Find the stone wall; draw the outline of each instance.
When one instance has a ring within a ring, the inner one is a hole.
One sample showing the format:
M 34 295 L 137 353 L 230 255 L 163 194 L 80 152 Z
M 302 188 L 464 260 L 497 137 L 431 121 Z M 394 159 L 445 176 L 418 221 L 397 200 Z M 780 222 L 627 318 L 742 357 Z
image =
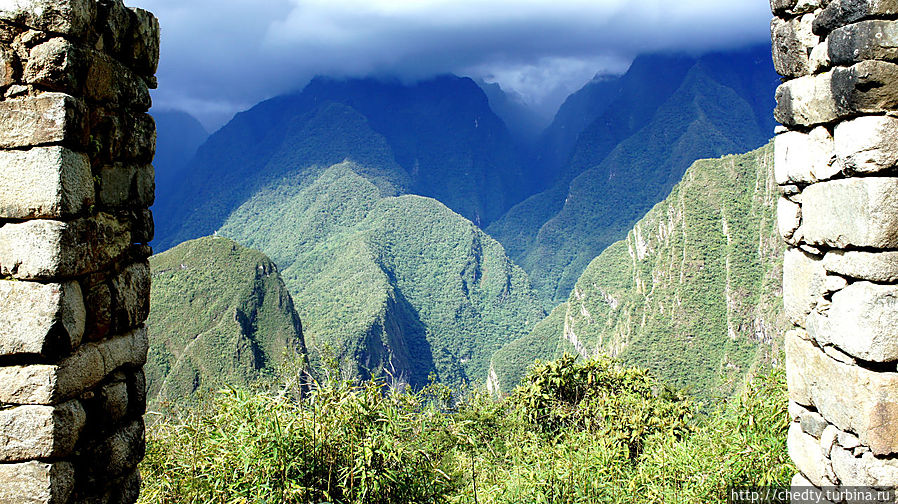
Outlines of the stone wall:
M 784 306 L 794 328 L 785 336 L 791 424 L 788 436 L 789 453 L 800 470 L 792 485 L 898 487 L 898 242 L 898 44 L 898 0 L 771 0 L 774 63 L 785 82 L 777 89 L 775 117 L 782 125 L 776 137 L 776 179 L 783 193 L 778 209 L 779 230 L 788 244 L 784 268 Z
M 149 311 L 149 242 L 154 232 L 149 208 L 154 198 L 154 173 L 151 163 L 155 147 L 155 125 L 148 112 L 159 50 L 159 22 L 147 11 L 126 8 L 120 0 L 0 0 L 0 503 L 135 502 L 141 482 L 136 467 L 144 452 L 145 379 L 142 371 L 148 343 L 143 323 Z

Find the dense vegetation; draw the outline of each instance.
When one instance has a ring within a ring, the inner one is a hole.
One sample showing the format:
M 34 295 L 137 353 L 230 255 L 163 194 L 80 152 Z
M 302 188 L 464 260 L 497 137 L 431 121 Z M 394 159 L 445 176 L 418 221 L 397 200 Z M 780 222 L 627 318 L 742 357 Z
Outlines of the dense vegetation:
M 625 237 L 594 259 L 578 281 L 567 302 L 561 305 L 528 336 L 506 346 L 493 359 L 494 385 L 515 384 L 534 358 L 551 358 L 574 347 L 583 356 L 602 354 L 615 355 L 625 363 L 649 368 L 656 377 L 707 400 L 737 391 L 756 365 L 775 356 L 786 325 L 782 315 L 781 286 L 783 244 L 776 230 L 775 206 L 778 193 L 772 174 L 772 144 L 747 154 L 697 161 L 665 200 L 654 207 Z
M 771 113 L 774 90 L 778 82 L 769 57 L 769 46 L 724 54 L 711 54 L 696 58 L 673 55 L 639 56 L 624 77 L 592 83 L 569 99 L 545 134 L 541 168 L 554 176 L 549 188 L 516 205 L 500 220 L 490 225 L 486 230 L 506 247 L 511 257 L 527 271 L 541 296 L 553 303 L 564 301 L 589 262 L 614 242 L 623 238 L 636 221 L 666 196 L 694 160 L 745 151 L 761 146 L 771 137 L 774 125 Z M 592 120 L 584 127 L 586 116 Z
M 443 386 L 432 385 L 417 393 L 387 389 L 373 382 L 326 381 L 304 396 L 290 383 L 271 392 L 223 391 L 210 400 L 208 407 L 159 417 L 148 430 L 148 454 L 141 467 L 144 484 L 141 503 L 331 502 L 338 503 L 476 502 L 485 503 L 619 503 L 724 502 L 727 486 L 753 484 L 787 486 L 794 471 L 788 460 L 784 438 L 788 424 L 784 376 L 780 370 L 757 377 L 739 398 L 719 406 L 712 416 L 699 416 L 688 399 L 654 381 L 645 370 L 622 367 L 608 360 L 577 362 L 570 356 L 558 361 L 536 365 L 515 392 L 501 401 L 471 390 L 460 399 Z
M 264 377 L 269 377 L 280 363 L 304 358 L 305 350 L 301 325 L 289 294 L 273 263 L 261 253 L 247 249 L 228 239 L 209 237 L 188 242 L 150 259 L 152 275 L 151 312 L 147 322 L 150 344 L 146 373 L 150 400 L 179 400 L 199 391 L 215 390 L 225 385 L 246 386 Z

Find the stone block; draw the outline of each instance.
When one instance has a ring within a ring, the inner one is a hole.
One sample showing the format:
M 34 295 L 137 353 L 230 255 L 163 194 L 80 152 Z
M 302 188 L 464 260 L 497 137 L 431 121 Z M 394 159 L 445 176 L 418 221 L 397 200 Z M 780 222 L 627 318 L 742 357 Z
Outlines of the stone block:
M 882 362 L 892 362 L 898 360 L 898 334 L 895 330 L 898 325 L 898 286 L 875 284 L 865 281 L 858 281 L 833 294 L 831 306 L 823 313 L 813 313 L 809 319 L 808 331 L 821 345 L 828 344 L 834 345 L 851 356 L 865 361 Z
M 815 19 L 813 27 L 814 33 L 823 36 L 839 28 L 869 17 L 893 15 L 898 9 L 898 0 L 832 0 Z
M 809 481 L 816 486 L 820 487 L 830 483 L 825 480 L 824 467 L 829 464 L 824 455 L 817 439 L 803 432 L 799 424 L 794 423 L 790 425 L 787 437 L 787 444 L 789 454 L 796 466 Z
M 68 222 L 37 220 L 6 224 L 0 228 L 0 274 L 24 280 L 64 278 L 72 277 L 105 268 L 128 249 L 131 243 L 131 236 L 127 225 L 116 218 L 105 214 Z
M 125 108 L 145 113 L 151 107 L 151 99 L 146 82 L 125 66 L 108 56 L 94 53 L 87 74 L 85 85 L 85 94 L 89 100 L 101 103 L 106 107 L 117 108 Z
M 783 197 L 778 199 L 777 210 L 777 219 L 778 231 L 783 238 L 788 241 L 793 238 L 794 233 L 799 227 L 801 223 L 801 206 Z
M 810 73 L 814 74 L 821 73 L 832 67 L 832 62 L 829 57 L 828 41 L 824 40 L 812 49 L 809 57 Z
M 24 282 L 0 281 L 0 356 L 21 355 L 34 355 L 48 357 L 53 357 L 71 352 L 80 344 L 85 328 L 86 312 L 81 289 L 77 281 L 63 284 L 44 284 Z
M 797 184 L 805 185 L 832 178 L 841 171 L 841 166 L 837 159 L 833 137 L 825 127 L 816 127 L 809 133 L 793 131 L 780 134 L 775 137 L 774 175 L 778 185 Z
M 841 430 L 854 432 L 865 446 L 869 446 L 875 455 L 888 455 L 898 452 L 898 399 L 898 372 L 876 372 L 860 367 L 839 362 L 829 357 L 812 343 L 798 336 L 796 330 L 786 334 L 786 369 L 790 399 L 802 405 L 813 407 L 831 423 Z
M 57 37 L 35 46 L 30 50 L 28 60 L 24 70 L 24 79 L 26 83 L 42 88 L 76 95 L 80 95 L 90 63 L 89 54 L 62 37 Z
M 86 419 L 85 411 L 78 401 L 70 401 L 58 406 L 44 406 L 26 405 L 0 410 L 0 462 L 16 462 L 34 459 L 46 459 L 67 457 L 71 453 L 78 441 Z
M 879 114 L 898 108 L 898 64 L 882 61 L 866 60 L 849 67 L 838 67 L 822 74 L 806 76 L 791 80 L 780 85 L 776 92 L 777 105 L 774 112 L 776 119 L 781 123 L 788 126 L 811 126 L 833 122 L 839 119 L 858 114 Z
M 33 461 L 22 463 L 0 464 L 0 483 L 0 503 L 7 504 L 63 504 L 68 502 L 75 483 L 73 466 L 68 462 L 60 462 L 50 463 Z
M 771 9 L 777 16 L 790 16 L 803 14 L 812 12 L 820 8 L 824 0 L 770 0 Z
M 866 174 L 875 173 L 890 169 L 898 165 L 898 118 L 887 116 L 864 116 L 840 123 L 835 127 L 834 134 L 835 153 L 848 173 L 857 174 Z
M 878 252 L 833 250 L 826 253 L 823 260 L 823 266 L 827 271 L 851 278 L 881 283 L 891 283 L 898 282 L 898 251 L 882 251 Z
M 821 245 L 836 248 L 859 247 L 882 248 L 898 248 L 898 177 L 865 177 L 821 182 L 807 187 L 802 193 L 802 223 L 801 230 L 804 241 L 812 245 Z
M 148 341 L 145 328 L 139 328 L 126 335 L 95 343 L 85 344 L 72 355 L 56 365 L 38 364 L 0 367 L 0 403 L 50 405 L 75 397 L 99 384 L 103 379 L 119 369 L 138 368 L 145 364 L 148 350 Z
M 785 251 L 783 270 L 783 292 L 784 310 L 788 320 L 796 325 L 803 326 L 807 317 L 815 306 L 819 297 L 823 294 L 825 286 L 825 273 L 820 260 L 796 248 L 790 248 Z
M 96 2 L 92 0 L 5 0 L 0 6 L 0 20 L 12 23 L 24 25 L 37 30 L 60 34 L 79 39 L 86 36 L 96 15 Z
M 143 458 L 145 453 L 145 428 L 142 418 L 130 422 L 105 439 L 100 439 L 90 445 L 87 450 L 83 462 L 79 467 L 79 477 L 83 477 L 88 482 L 113 479 L 130 474 Z
M 898 60 L 898 21 L 884 20 L 868 20 L 842 27 L 833 31 L 828 38 L 828 52 L 832 64 L 846 66 L 865 60 L 879 60 L 894 61 Z
M 832 448 L 836 443 L 840 432 L 837 428 L 830 424 L 827 423 L 820 436 L 820 446 L 824 456 L 825 457 L 829 458 L 831 453 Z
M 829 425 L 823 417 L 819 413 L 810 411 L 800 416 L 800 427 L 803 432 L 815 438 L 819 439 L 821 436 L 825 428 Z
M 898 479 L 898 458 L 882 459 L 868 452 L 859 457 L 855 457 L 852 453 L 838 446 L 834 446 L 831 453 L 832 465 L 834 471 L 844 486 L 883 487 L 894 487 Z
M 0 172 L 0 218 L 14 219 L 53 218 L 67 217 L 82 213 L 95 202 L 94 183 L 89 160 L 85 154 L 77 153 L 59 145 L 48 147 L 37 147 L 27 150 L 0 151 L 0 164 L 3 168 Z
M 88 143 L 88 132 L 86 124 L 86 110 L 83 104 L 71 96 L 59 93 L 44 93 L 35 97 L 29 97 L 0 101 L 0 124 L 5 125 L 0 130 L 0 148 L 18 148 L 63 143 L 79 150 L 85 150 Z
M 138 8 L 132 8 L 133 18 L 127 42 L 124 47 L 127 52 L 123 56 L 136 72 L 142 75 L 150 76 L 155 74 L 158 66 L 160 41 L 160 26 L 158 20 L 151 12 Z
M 97 109 L 92 111 L 91 124 L 91 132 L 98 148 L 96 160 L 107 165 L 122 162 L 136 164 L 147 164 L 151 162 L 155 153 L 156 134 L 154 121 L 149 114 L 142 113 L 124 112 L 116 114 Z
M 149 263 L 145 261 L 132 264 L 111 280 L 111 311 L 114 330 L 125 330 L 133 328 L 144 322 L 148 317 L 150 309 L 150 289 L 151 277 Z
M 0 46 L 0 88 L 5 88 L 14 84 L 15 84 L 17 76 L 16 76 L 18 64 L 18 60 L 15 53 L 7 47 L 3 46 Z
M 110 208 L 126 206 L 130 208 L 148 208 L 153 204 L 155 196 L 155 172 L 151 165 L 136 166 L 120 163 L 102 167 L 99 171 L 98 176 L 99 188 L 97 194 L 97 199 L 100 205 Z
M 781 75 L 792 78 L 810 74 L 810 62 L 809 58 L 812 48 L 819 44 L 819 37 L 812 32 L 812 26 L 814 17 L 811 13 L 803 16 L 787 20 L 779 18 L 774 18 L 771 23 L 772 53 L 775 70 Z

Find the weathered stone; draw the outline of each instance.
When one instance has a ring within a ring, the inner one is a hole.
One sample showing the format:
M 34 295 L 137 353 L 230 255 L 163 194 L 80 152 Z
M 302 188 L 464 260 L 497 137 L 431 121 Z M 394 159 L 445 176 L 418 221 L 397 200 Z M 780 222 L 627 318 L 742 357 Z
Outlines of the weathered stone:
M 86 78 L 85 89 L 86 95 L 90 100 L 103 103 L 107 106 L 115 108 L 119 107 L 131 109 L 141 112 L 146 112 L 152 106 L 148 88 L 145 82 L 125 66 L 105 55 L 95 54 L 92 59 Z
M 3 168 L 0 172 L 0 218 L 18 219 L 66 217 L 81 213 L 94 203 L 94 185 L 88 157 L 60 146 L 36 147 L 28 150 L 0 151 L 0 164 Z
M 143 9 L 133 8 L 133 18 L 128 43 L 124 46 L 127 50 L 127 54 L 122 55 L 131 64 L 133 69 L 140 74 L 150 76 L 156 73 L 159 60 L 160 34 L 159 22 L 153 14 Z
M 813 25 L 814 33 L 824 36 L 836 29 L 863 19 L 869 17 L 883 15 L 891 15 L 898 11 L 898 1 L 894 0 L 832 0 L 816 18 Z
M 852 450 L 860 445 L 859 439 L 855 436 L 849 433 L 842 432 L 840 431 L 837 438 L 839 445 L 843 448 L 847 450 Z
M 798 421 L 803 413 L 810 411 L 806 408 L 798 404 L 793 401 L 789 400 L 788 403 L 788 412 L 790 421 Z
M 847 172 L 865 174 L 878 172 L 892 168 L 898 164 L 898 118 L 887 116 L 864 116 L 840 123 L 835 127 L 834 134 L 835 151 Z
M 85 79 L 89 65 L 89 60 L 84 51 L 80 49 L 64 38 L 57 37 L 31 48 L 23 79 L 29 84 L 44 88 L 67 93 L 79 95 Z
M 155 129 L 155 123 L 149 114 L 141 113 L 124 112 L 120 115 L 105 114 L 95 111 L 91 121 L 91 133 L 99 148 L 97 160 L 104 164 L 113 164 L 119 162 L 142 164 L 147 164 L 152 161 L 155 151 L 156 134 Z
M 898 360 L 898 332 L 894 331 L 898 324 L 898 286 L 875 284 L 859 280 L 832 295 L 832 304 L 824 314 L 815 313 L 809 318 L 808 331 L 820 344 L 833 344 L 853 357 L 866 361 L 881 362 L 890 362 Z
M 819 439 L 823 432 L 823 431 L 828 425 L 825 419 L 818 412 L 807 412 L 800 417 L 800 425 L 803 432 L 809 435 Z
M 38 30 L 62 34 L 75 38 L 82 38 L 86 35 L 95 16 L 96 10 L 95 2 L 91 0 L 4 0 L 0 8 L 0 20 L 24 25 Z
M 799 227 L 801 222 L 801 206 L 783 197 L 778 199 L 777 210 L 777 224 L 780 235 L 787 241 L 791 239 L 796 231 Z
M 828 423 L 823 430 L 819 438 L 820 442 L 820 446 L 824 457 L 830 457 L 831 450 L 837 440 L 840 431 L 834 426 Z
M 4 127 L 0 129 L 0 148 L 17 148 L 59 143 L 63 143 L 84 149 L 88 144 L 85 109 L 83 104 L 71 96 L 59 93 L 44 93 L 38 96 L 12 100 L 0 101 L 0 122 Z
M 842 27 L 832 32 L 828 38 L 829 59 L 836 65 L 850 65 L 860 61 L 873 59 L 880 60 L 898 60 L 898 21 L 874 20 L 868 20 Z
M 4 46 L 0 46 L 0 88 L 8 87 L 16 82 L 16 76 L 17 60 L 14 52 Z
M 807 187 L 802 193 L 802 223 L 801 230 L 804 241 L 812 245 L 820 245 L 843 249 L 849 246 L 880 248 L 898 248 L 898 177 L 865 177 L 821 182 Z
M 7 504 L 62 504 L 67 503 L 74 487 L 74 470 L 70 462 L 62 462 L 48 463 L 32 461 L 23 463 L 7 464 L 0 464 L 0 503 Z
M 144 457 L 145 449 L 144 435 L 145 431 L 143 420 L 137 419 L 126 425 L 107 438 L 98 441 L 95 446 L 89 447 L 92 455 L 91 464 L 86 464 L 81 475 L 89 481 L 100 479 L 104 480 L 115 478 L 129 474 Z
M 790 248 L 785 253 L 783 269 L 783 292 L 784 310 L 788 320 L 798 326 L 804 325 L 806 319 L 824 291 L 825 279 L 825 273 L 820 260 L 809 255 L 798 249 Z
M 789 429 L 787 439 L 788 452 L 795 465 L 808 480 L 817 487 L 822 486 L 826 483 L 823 470 L 826 462 L 818 440 L 804 433 L 799 424 L 793 423 Z
M 97 199 L 100 205 L 107 207 L 117 207 L 128 203 L 132 196 L 132 188 L 137 170 L 133 166 L 127 165 L 117 164 L 115 165 L 102 167 L 99 171 L 98 176 L 98 184 Z
M 28 354 L 44 356 L 54 356 L 71 351 L 79 345 L 85 329 L 86 313 L 81 289 L 77 281 L 64 284 L 41 284 L 30 282 L 0 281 L 0 356 Z
M 67 222 L 36 220 L 0 226 L 0 274 L 27 280 L 71 277 L 104 268 L 128 249 L 132 239 L 126 225 L 110 215 L 100 214 L 94 217 Z
M 132 238 L 135 243 L 149 243 L 154 238 L 154 222 L 152 212 L 147 209 L 136 212 L 131 224 L 133 231 Z
M 822 74 L 806 76 L 791 80 L 779 86 L 776 92 L 777 105 L 774 113 L 777 120 L 788 126 L 810 126 L 833 122 L 838 119 L 861 113 L 877 114 L 898 108 L 898 64 L 882 61 L 865 60 L 850 67 L 838 67 Z
M 878 252 L 833 250 L 826 253 L 823 260 L 823 266 L 827 271 L 851 278 L 883 283 L 891 283 L 898 282 L 898 251 L 882 251 Z
M 42 364 L 0 367 L 0 402 L 10 404 L 54 404 L 79 395 L 84 391 L 96 386 L 107 376 L 121 368 L 136 368 L 145 365 L 148 347 L 148 341 L 145 328 L 140 328 L 126 335 L 95 343 L 85 344 L 74 354 L 57 365 L 46 365 Z
M 841 363 L 829 357 L 811 343 L 797 336 L 795 330 L 786 334 L 787 381 L 791 400 L 800 404 L 813 407 L 831 423 L 841 430 L 855 432 L 863 444 L 870 447 L 874 454 L 885 455 L 898 452 L 898 372 L 875 372 L 861 367 Z
M 868 452 L 861 457 L 856 457 L 850 452 L 838 446 L 832 448 L 831 456 L 833 469 L 843 485 L 848 486 L 881 487 L 893 487 L 898 479 L 898 459 L 881 459 Z
M 775 145 L 774 170 L 776 182 L 781 185 L 792 184 L 808 184 L 831 178 L 841 171 L 841 167 L 836 158 L 833 138 L 825 127 L 816 127 L 808 134 L 794 131 L 777 135 L 774 141 Z
M 824 293 L 833 293 L 841 290 L 848 286 L 848 282 L 846 278 L 836 275 L 827 274 L 825 278 L 824 287 Z
M 792 8 L 797 4 L 797 0 L 770 0 L 770 7 L 772 12 L 777 15 L 784 15 L 790 13 Z
M 813 15 L 808 14 L 804 16 L 788 20 L 774 18 L 771 23 L 772 50 L 774 66 L 779 74 L 788 77 L 798 77 L 810 74 L 810 67 L 809 56 L 812 48 L 819 44 L 819 37 L 812 33 Z
M 0 410 L 0 462 L 15 462 L 36 459 L 61 458 L 69 455 L 76 445 L 86 420 L 85 412 L 79 401 L 70 401 L 58 406 L 42 406 L 26 405 Z
M 145 321 L 149 315 L 150 305 L 150 273 L 149 262 L 134 263 L 126 268 L 111 281 L 110 291 L 112 300 L 111 309 L 114 330 L 126 330 L 137 326 Z

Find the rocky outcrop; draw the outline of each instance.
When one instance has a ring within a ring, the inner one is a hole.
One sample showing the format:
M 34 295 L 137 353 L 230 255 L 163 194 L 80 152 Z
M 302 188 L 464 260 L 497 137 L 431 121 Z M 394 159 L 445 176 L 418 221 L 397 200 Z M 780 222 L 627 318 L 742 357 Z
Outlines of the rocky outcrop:
M 792 485 L 896 487 L 898 480 L 898 336 L 895 328 L 898 316 L 898 192 L 898 121 L 893 117 L 898 109 L 898 32 L 898 2 L 887 0 L 771 1 L 776 18 L 772 24 L 775 66 L 787 80 L 778 88 L 776 117 L 783 125 L 775 140 L 777 181 L 783 191 L 778 213 L 780 233 L 790 248 L 785 253 L 783 287 L 785 312 L 794 328 L 786 337 L 787 372 L 792 422 L 788 437 L 789 452 L 800 473 Z
M 136 468 L 144 452 L 145 381 L 142 367 L 146 360 L 148 343 L 144 322 L 149 312 L 149 242 L 154 232 L 149 208 L 154 198 L 153 156 L 156 126 L 147 114 L 159 53 L 159 25 L 149 12 L 125 7 L 121 0 L 12 0 L 0 3 L 0 503 L 135 502 L 141 479 Z

